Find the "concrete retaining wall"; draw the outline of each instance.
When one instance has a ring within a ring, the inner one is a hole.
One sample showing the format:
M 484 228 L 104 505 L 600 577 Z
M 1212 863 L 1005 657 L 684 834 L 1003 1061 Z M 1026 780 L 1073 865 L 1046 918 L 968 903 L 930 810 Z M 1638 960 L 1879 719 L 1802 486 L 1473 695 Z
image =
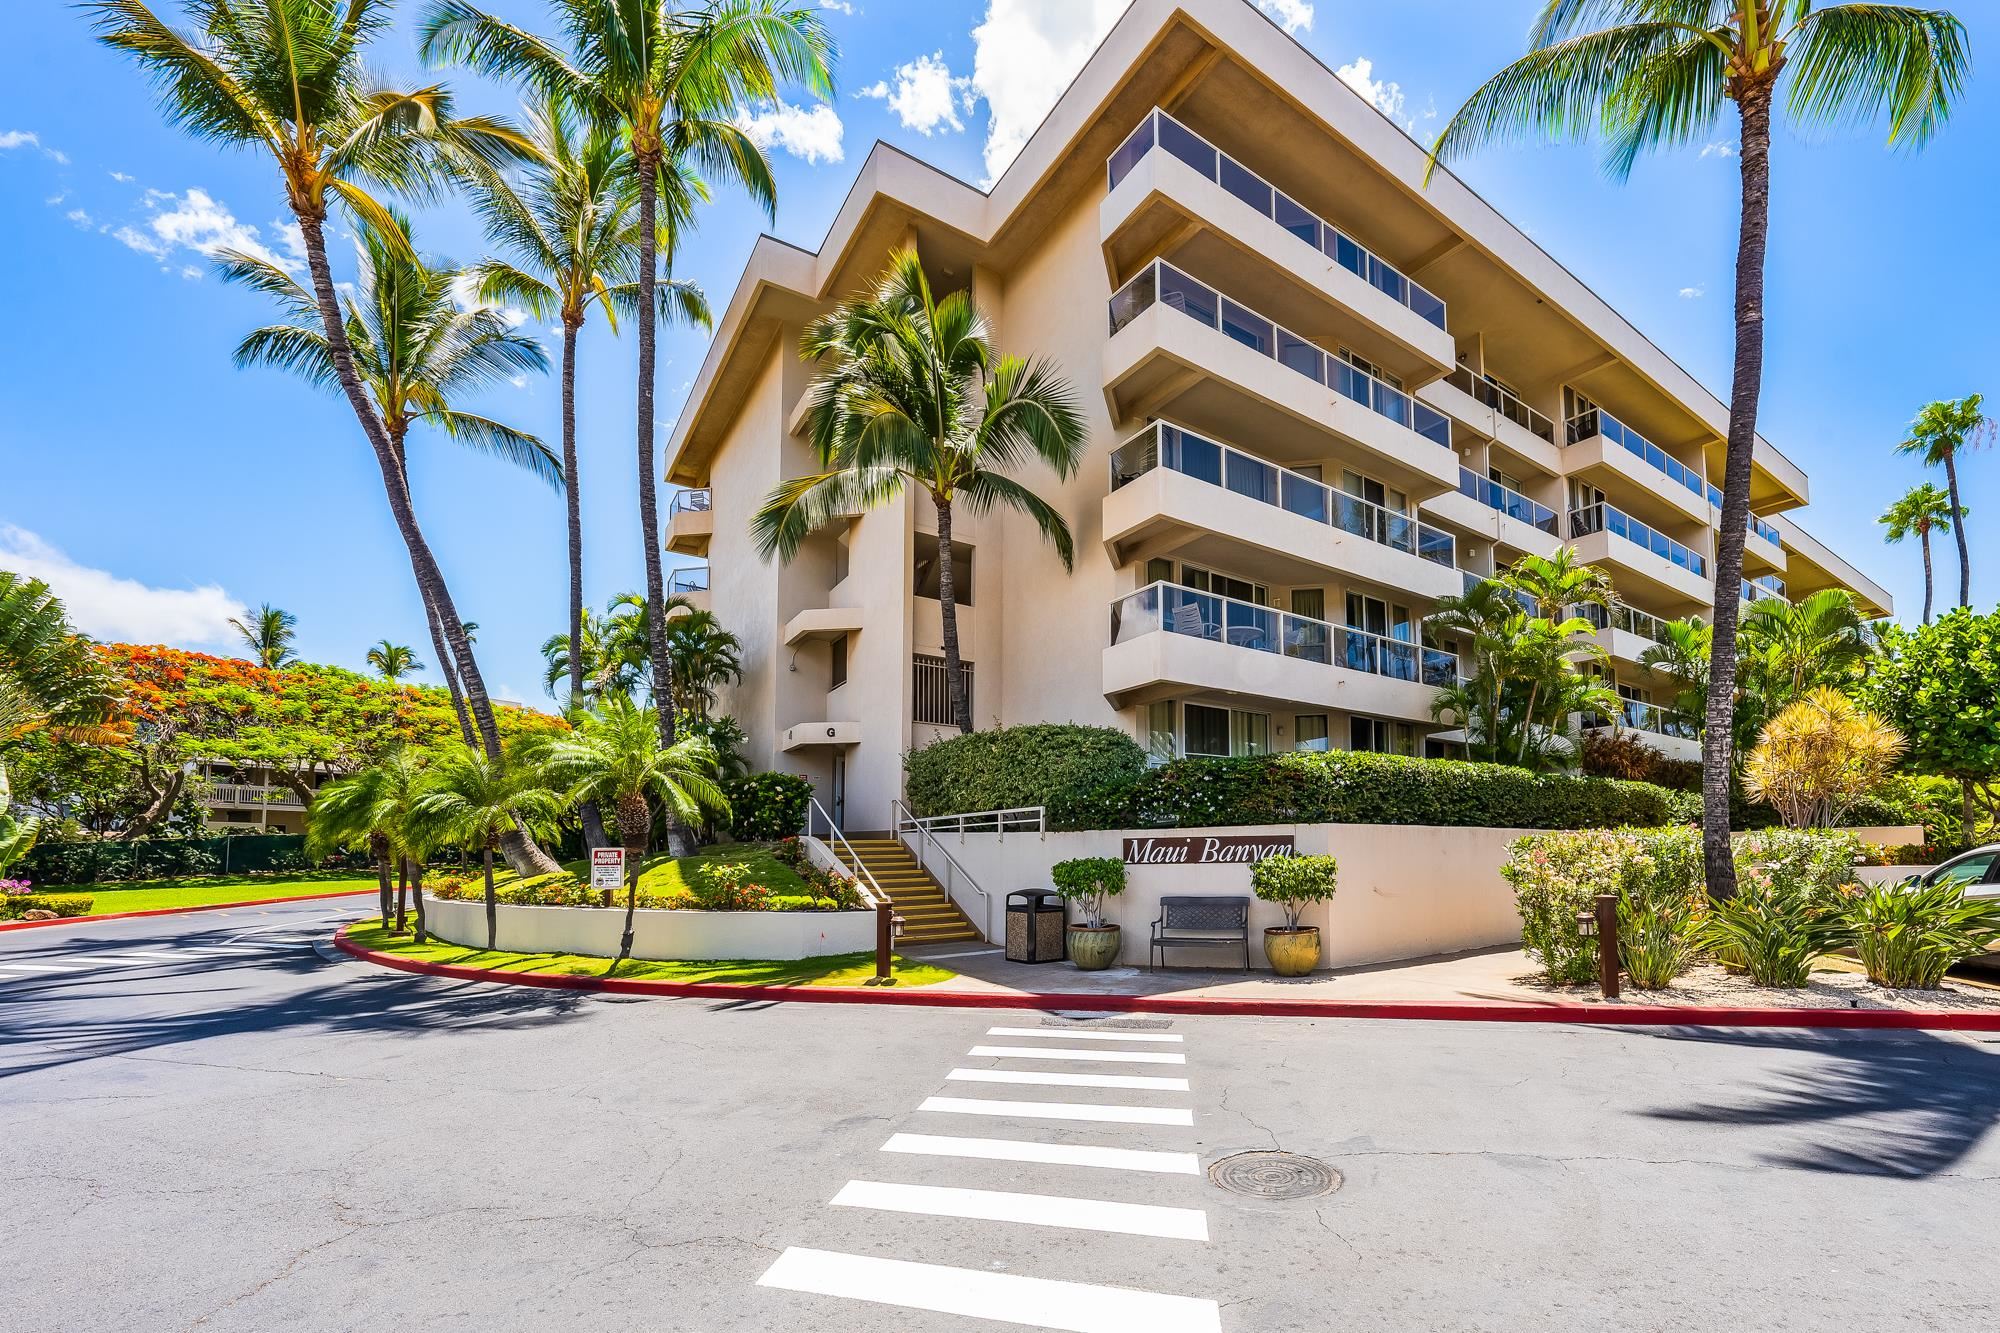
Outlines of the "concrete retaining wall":
M 654 960 L 788 960 L 865 951 L 875 948 L 875 918 L 873 912 L 712 912 L 681 910 L 640 910 L 635 913 L 633 957 Z M 622 909 L 500 905 L 497 909 L 497 948 L 507 952 L 576 954 L 611 957 L 617 954 L 624 918 Z M 483 949 L 486 942 L 484 902 L 439 899 L 425 895 L 426 923 L 431 932 L 452 943 Z

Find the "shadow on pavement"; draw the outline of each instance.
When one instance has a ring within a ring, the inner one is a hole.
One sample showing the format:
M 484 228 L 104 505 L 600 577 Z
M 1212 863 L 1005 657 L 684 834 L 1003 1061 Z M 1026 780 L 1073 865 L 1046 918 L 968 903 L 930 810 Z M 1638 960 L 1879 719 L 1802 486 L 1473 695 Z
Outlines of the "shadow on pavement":
M 1862 1035 L 1830 1031 L 1693 1029 L 1658 1034 L 1665 1039 L 1720 1044 L 1773 1053 L 1795 1053 L 1813 1057 L 1810 1068 L 1773 1072 L 1766 1086 L 1752 1095 L 1719 1097 L 1713 1102 L 1664 1108 L 1647 1113 L 1660 1120 L 1721 1125 L 1818 1127 L 1821 1140 L 1802 1151 L 1766 1154 L 1765 1161 L 1774 1166 L 1833 1173 L 1919 1179 L 1947 1172 L 1975 1148 L 2000 1117 L 2000 1057 L 1960 1040 L 1923 1032 Z
M 585 1014 L 591 998 L 587 994 L 482 985 L 326 962 L 308 945 L 226 959 L 202 958 L 91 967 L 92 955 L 171 951 L 241 943 L 216 932 L 153 940 L 71 941 L 8 951 L 11 962 L 58 964 L 83 970 L 7 982 L 0 997 L 0 1078 L 112 1056 L 249 1032 L 341 1035 L 415 1035 L 447 1031 L 509 1030 L 567 1021 Z M 218 984 L 161 989 L 161 982 L 191 982 L 212 976 Z

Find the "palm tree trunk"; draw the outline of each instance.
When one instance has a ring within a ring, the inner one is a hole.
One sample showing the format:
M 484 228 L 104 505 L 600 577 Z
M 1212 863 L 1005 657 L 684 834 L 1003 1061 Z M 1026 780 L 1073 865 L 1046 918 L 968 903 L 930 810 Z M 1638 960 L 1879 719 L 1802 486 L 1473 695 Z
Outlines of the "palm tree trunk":
M 423 878 L 424 864 L 420 861 L 415 864 L 412 884 L 414 913 L 415 939 L 416 944 L 423 944 L 427 938 L 427 931 L 423 891 Z
M 494 851 L 495 839 L 489 837 L 482 849 L 484 884 L 484 902 L 487 932 L 486 948 L 489 953 L 495 951 L 497 938 L 497 897 L 494 878 Z
M 1931 547 L 1928 528 L 1920 532 L 1925 580 L 1925 590 L 1922 621 L 1923 625 L 1929 625 L 1932 619 L 1933 599 L 1933 583 L 1934 579 Z
M 1736 886 L 1730 823 L 1740 588 L 1763 361 L 1764 289 L 1769 216 L 1769 160 L 1772 88 L 1769 82 L 1753 82 L 1736 93 L 1741 122 L 1741 207 L 1736 279 L 1734 368 L 1724 471 L 1722 516 L 1714 574 L 1715 608 L 1703 754 L 1703 827 L 1705 876 L 1708 894 L 1717 900 L 1734 896 Z
M 566 484 L 565 488 L 569 585 L 568 641 L 569 649 L 568 669 L 570 688 L 569 706 L 575 708 L 583 700 L 583 685 L 581 629 L 583 611 L 583 572 L 575 406 L 575 363 L 577 343 L 577 321 L 566 313 L 563 320 L 563 333 L 561 405 L 562 454 Z
M 452 662 L 435 608 L 426 601 L 426 617 L 434 653 L 437 655 L 465 745 L 472 746 L 478 743 L 456 670 Z
M 378 878 L 378 903 L 381 921 L 385 926 L 389 923 L 392 913 L 392 872 L 387 838 L 380 834 L 371 834 L 369 840 Z
M 629 957 L 634 941 L 637 884 L 639 879 L 641 863 L 651 834 L 651 810 L 642 794 L 634 792 L 621 796 L 617 804 L 617 817 L 621 844 L 625 849 L 627 880 L 627 896 L 625 918 L 618 954 L 606 972 L 608 977 Z
M 950 499 L 934 495 L 938 532 L 939 592 L 943 643 L 949 700 L 954 721 L 963 733 L 970 733 L 973 728 L 968 699 L 964 687 L 956 612 L 955 584 L 952 555 L 952 511 Z
M 410 864 L 407 857 L 398 857 L 398 879 L 395 898 L 395 933 L 403 933 L 406 927 Z
M 395 451 L 356 371 L 326 253 L 322 217 L 296 208 L 316 302 L 339 384 L 375 452 L 396 526 L 405 543 L 421 593 L 436 611 L 453 658 L 458 662 L 467 703 L 476 723 L 486 754 L 497 762 L 501 757 L 501 745 L 489 698 L 440 569 L 418 525 Z
M 1960 494 L 1955 462 L 1955 454 L 1947 453 L 1944 460 L 1948 484 L 1949 500 L 1952 510 L 1954 534 L 1959 556 L 1961 574 L 1960 583 L 1960 607 L 1970 607 L 1970 570 L 1968 542 L 1964 530 L 1964 513 L 1960 504 Z

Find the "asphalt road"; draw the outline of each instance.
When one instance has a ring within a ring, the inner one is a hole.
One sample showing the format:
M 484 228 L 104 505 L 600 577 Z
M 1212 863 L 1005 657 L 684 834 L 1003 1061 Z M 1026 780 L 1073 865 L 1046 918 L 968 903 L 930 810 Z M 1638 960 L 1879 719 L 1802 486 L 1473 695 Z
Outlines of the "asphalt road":
M 1975 1327 L 1999 1314 L 2000 1044 L 1947 1035 L 1705 1031 L 1225 1018 L 1073 1021 L 1033 1013 L 595 998 L 410 977 L 324 957 L 311 944 L 367 898 L 0 934 L 0 1249 L 7 1257 L 0 1329 L 271 1330 L 948 1330 L 1022 1326 L 1115 1330 L 1924 1330 Z M 1205 1173 L 1232 1153 L 1277 1149 L 1318 1159 L 1345 1177 L 1334 1194 L 1280 1202 L 1224 1192 Z

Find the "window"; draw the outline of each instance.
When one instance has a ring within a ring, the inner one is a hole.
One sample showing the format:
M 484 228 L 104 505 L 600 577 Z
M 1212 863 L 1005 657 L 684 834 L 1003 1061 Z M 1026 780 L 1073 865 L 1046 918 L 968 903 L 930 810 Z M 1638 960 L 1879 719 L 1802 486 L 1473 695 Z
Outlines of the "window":
M 1183 752 L 1191 756 L 1227 757 L 1229 753 L 1229 710 L 1188 703 L 1183 709 L 1185 730 Z
M 1145 568 L 1145 582 L 1149 584 L 1157 582 L 1174 582 L 1174 566 L 1171 560 L 1160 558 L 1154 558 L 1147 561 Z
M 1268 605 L 1268 587 L 1190 565 L 1182 565 L 1181 585 L 1193 589 L 1260 605 Z
M 1230 752 L 1232 756 L 1263 755 L 1270 753 L 1270 720 L 1268 714 L 1231 711 L 1230 716 Z
M 848 638 L 844 634 L 830 641 L 830 668 L 829 689 L 839 688 L 846 683 L 848 675 Z
M 1995 858 L 1996 853 L 1982 852 L 1969 855 L 1947 864 L 1927 878 L 1932 884 L 1952 883 L 1970 886 L 1984 882 Z
M 1416 729 L 1413 724 L 1354 715 L 1350 720 L 1350 749 L 1357 751 L 1415 756 L 1419 753 Z
M 1482 377 L 1486 382 L 1518 400 L 1523 400 L 1523 395 L 1512 385 L 1490 373 L 1483 373 Z
M 1157 766 L 1173 759 L 1177 753 L 1174 724 L 1174 702 L 1170 700 L 1147 704 L 1145 742 L 1149 765 Z
M 1501 486 L 1518 494 L 1525 494 L 1524 486 L 1520 478 L 1495 467 L 1489 467 L 1489 479 Z
M 936 535 L 919 532 L 915 536 L 914 587 L 916 596 L 934 599 L 940 598 L 938 542 Z M 965 543 L 954 541 L 952 545 L 952 572 L 955 604 L 962 606 L 973 606 L 973 548 Z
M 1294 718 L 1295 731 L 1295 749 L 1299 751 L 1324 752 L 1330 748 L 1328 718 L 1326 714 L 1298 715 Z
M 1292 614 L 1323 621 L 1325 617 L 1325 591 L 1320 588 L 1301 588 L 1292 590 L 1290 596 Z
M 1389 372 L 1380 366 L 1343 347 L 1339 349 L 1338 357 L 1352 367 L 1376 378 L 1399 390 L 1404 387 L 1401 378 Z
M 945 662 L 942 657 L 918 654 L 913 657 L 913 718 L 914 722 L 948 726 L 957 724 L 951 702 Z M 961 676 L 969 714 L 973 710 L 973 662 L 961 662 Z
M 1388 487 L 1379 481 L 1352 470 L 1343 469 L 1341 489 L 1348 494 L 1398 513 L 1408 513 L 1408 498 L 1405 492 Z
M 1414 642 L 1413 620 L 1409 608 L 1357 593 L 1348 593 L 1347 598 L 1347 626 L 1375 635 L 1405 642 Z

